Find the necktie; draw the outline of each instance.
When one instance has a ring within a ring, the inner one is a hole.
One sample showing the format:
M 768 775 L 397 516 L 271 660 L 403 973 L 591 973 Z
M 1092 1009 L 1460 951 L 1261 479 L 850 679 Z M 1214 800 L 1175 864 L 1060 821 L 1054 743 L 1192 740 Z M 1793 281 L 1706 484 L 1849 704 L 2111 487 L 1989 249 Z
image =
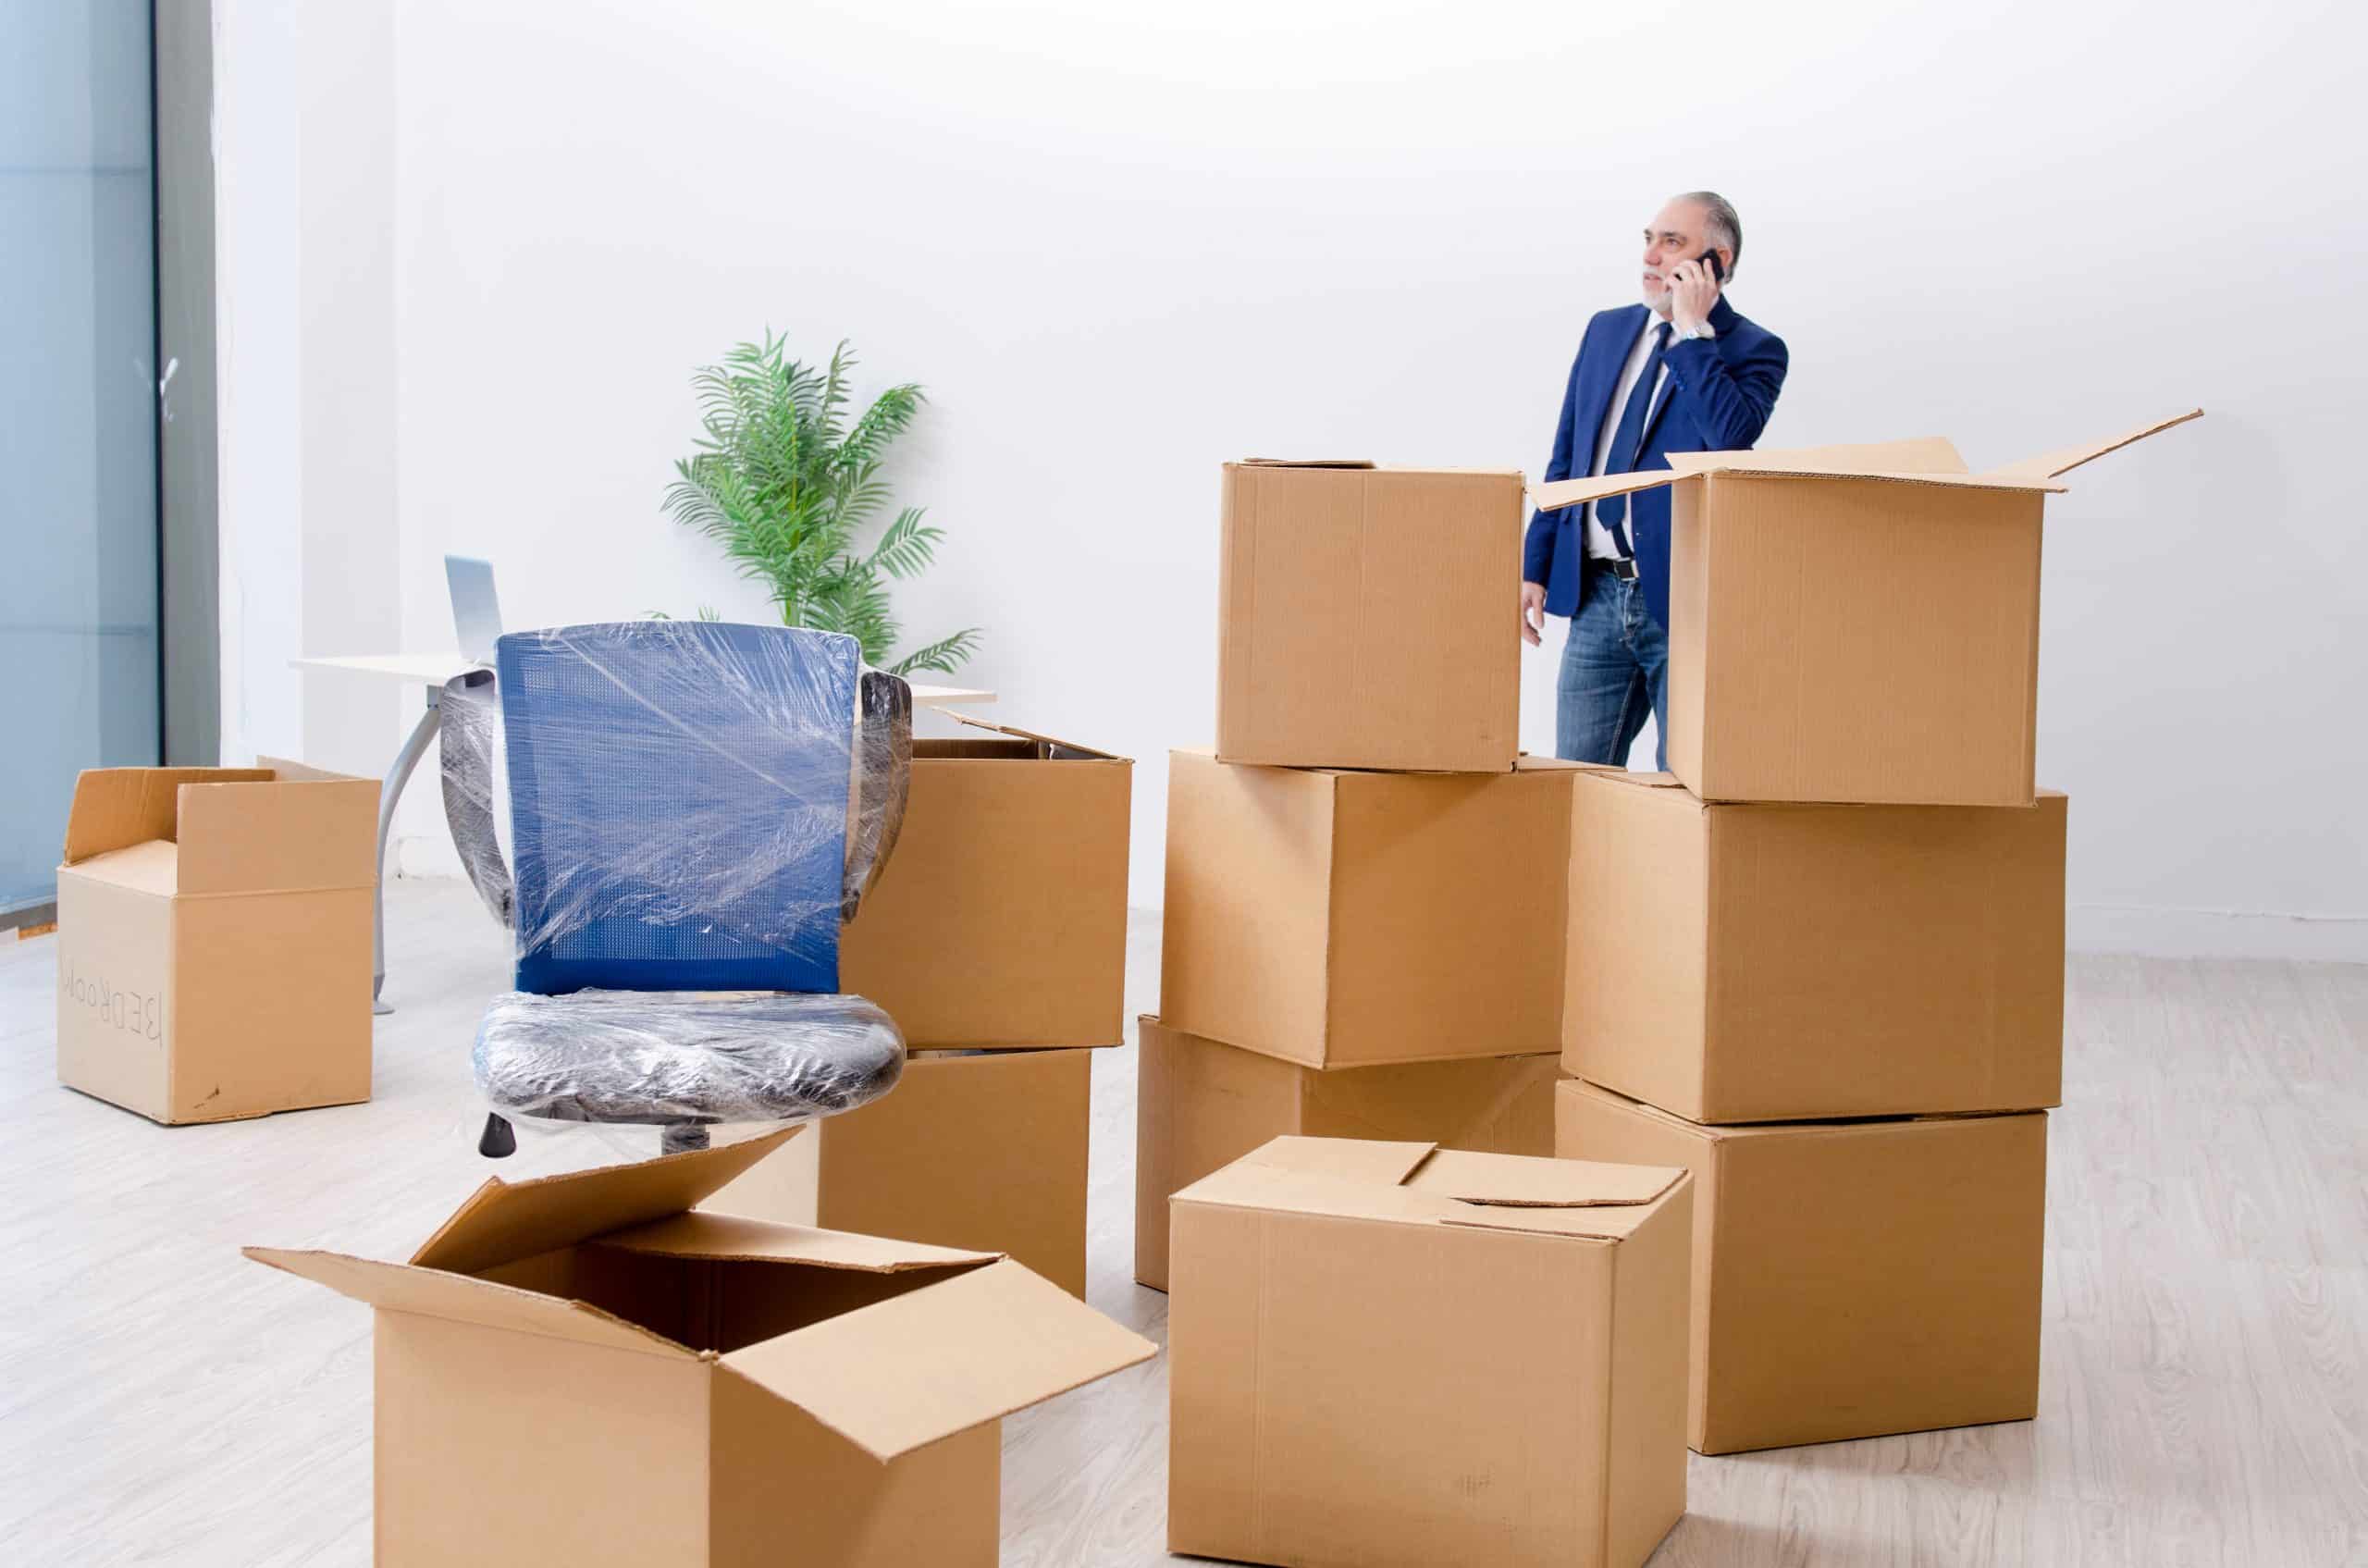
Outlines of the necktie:
M 1653 347 L 1625 404 L 1607 458 L 1606 475 L 1631 472 L 1638 458 L 1644 428 L 1673 327 L 1664 321 L 1656 327 Z M 1603 498 L 1595 502 L 1597 521 L 1610 533 L 1622 558 L 1633 558 L 1634 552 L 1625 527 L 1628 497 L 1621 495 Z

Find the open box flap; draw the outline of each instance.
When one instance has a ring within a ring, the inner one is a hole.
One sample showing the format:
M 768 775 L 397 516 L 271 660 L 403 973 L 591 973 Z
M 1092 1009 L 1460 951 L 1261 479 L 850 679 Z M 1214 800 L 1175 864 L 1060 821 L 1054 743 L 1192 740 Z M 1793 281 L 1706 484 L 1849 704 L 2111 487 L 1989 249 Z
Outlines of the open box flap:
M 1325 1176 L 1384 1186 L 1399 1186 L 1437 1151 L 1437 1143 L 1321 1138 L 1285 1134 L 1271 1140 L 1236 1162 L 1237 1166 Z
M 1460 1213 L 1441 1218 L 1439 1224 L 1457 1228 L 1525 1232 L 1566 1239 L 1613 1241 L 1623 1240 L 1649 1219 L 1657 1209 L 1649 1204 L 1586 1205 L 1572 1207 L 1521 1207 L 1495 1204 L 1465 1204 Z M 1684 1171 L 1676 1171 L 1671 1186 L 1686 1179 Z
M 2203 411 L 2199 408 L 2138 427 L 2108 438 L 2033 457 L 1989 471 L 1994 476 L 2056 477 L 2095 459 L 2184 423 L 2202 417 Z
M 929 1244 L 777 1223 L 725 1214 L 694 1211 L 629 1229 L 599 1235 L 593 1245 L 645 1253 L 703 1259 L 767 1261 L 869 1273 L 893 1273 L 940 1266 L 994 1263 L 1003 1253 L 965 1251 Z
M 278 782 L 360 783 L 376 784 L 378 780 L 360 775 L 352 775 L 319 768 L 295 760 L 266 755 L 258 755 L 257 768 L 269 771 Z
M 185 894 L 370 888 L 376 881 L 375 826 L 381 787 L 376 781 L 322 776 L 272 779 L 269 783 L 209 781 L 183 783 L 179 794 L 179 891 Z
M 648 1330 L 587 1304 L 453 1273 L 325 1252 L 249 1247 L 241 1250 L 249 1259 L 318 1282 L 349 1297 L 385 1310 L 402 1311 L 592 1345 L 693 1361 L 697 1353 Z
M 1131 760 L 1114 754 L 1014 726 L 995 722 L 958 711 L 944 710 L 946 716 L 966 726 L 989 733 L 1051 747 L 1066 752 L 1082 754 L 1079 759 L 1095 759 L 1116 761 Z
M 1614 495 L 1628 494 L 1665 486 L 1695 475 L 1671 469 L 1593 476 L 1540 483 L 1531 488 L 1530 497 L 1533 506 L 1541 511 L 1552 511 Z
M 1653 790 L 1672 790 L 1684 788 L 1683 784 L 1672 773 L 1635 772 L 1617 765 L 1587 765 L 1584 771 L 1599 777 L 1604 782 Z
M 1670 1189 L 1684 1172 L 1676 1168 L 1441 1149 L 1404 1183 L 1410 1190 L 1480 1205 L 1544 1209 L 1647 1205 Z
M 1987 490 L 2058 493 L 2066 488 L 2045 476 L 2002 471 L 1987 475 L 1972 475 L 1938 468 L 1879 468 L 1861 466 L 1853 453 L 1890 453 L 1890 446 L 1877 447 L 1807 449 L 1797 451 L 1672 454 L 1671 460 L 1685 467 L 1561 481 L 1537 486 L 1530 492 L 1534 505 L 1548 512 L 1611 495 L 1633 493 L 1706 475 L 1845 479 L 1916 484 Z M 1893 454 L 1908 462 L 1937 461 L 1930 451 L 1917 451 Z M 1927 442 L 1890 444 L 1923 450 Z
M 1666 461 L 1679 473 L 1745 469 L 1767 473 L 1794 473 L 1823 475 L 1969 475 L 1969 468 L 1952 442 L 1939 436 L 1887 442 L 1839 444 L 1796 449 L 1736 450 L 1670 453 Z
M 473 1275 L 508 1262 L 688 1211 L 805 1129 L 795 1125 L 755 1139 L 713 1148 L 512 1183 L 490 1178 L 417 1252 L 410 1262 L 419 1266 Z
M 1434 1150 L 1408 1162 L 1407 1152 L 1425 1150 L 1426 1145 L 1283 1137 L 1178 1192 L 1171 1202 L 1344 1218 L 1541 1233 L 1580 1239 L 1618 1240 L 1646 1220 L 1654 1204 L 1685 1177 L 1684 1170 Z
M 68 866 L 98 854 L 149 841 L 177 839 L 179 794 L 181 784 L 269 782 L 274 776 L 269 769 L 175 768 L 131 767 L 85 770 L 79 775 L 71 804 L 62 859 Z
M 2002 475 L 1962 475 L 1940 473 L 1843 470 L 1778 469 L 1740 463 L 1713 471 L 1720 475 L 1735 477 L 1839 478 L 1995 491 L 2061 493 L 2067 488 L 2047 479 Z
M 799 1408 L 882 1463 L 1151 1358 L 1158 1348 L 1018 1264 L 1006 1259 L 722 1356 L 722 1366 Z
M 109 850 L 76 864 L 71 870 L 83 881 L 111 885 L 150 896 L 171 898 L 179 892 L 179 846 L 167 840 L 147 840 L 123 848 Z

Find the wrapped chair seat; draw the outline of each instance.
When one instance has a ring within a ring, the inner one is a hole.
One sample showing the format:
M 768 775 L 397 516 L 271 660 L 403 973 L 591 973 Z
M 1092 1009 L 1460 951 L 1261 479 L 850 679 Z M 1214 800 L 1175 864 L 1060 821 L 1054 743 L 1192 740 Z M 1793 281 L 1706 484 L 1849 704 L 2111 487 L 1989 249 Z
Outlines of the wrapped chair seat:
M 500 1155 L 515 1145 L 505 1117 L 660 1126 L 667 1151 L 703 1146 L 713 1123 L 798 1120 L 853 1109 L 894 1087 L 905 1059 L 901 1032 L 876 1005 L 836 991 L 838 935 L 890 856 L 901 822 L 910 767 L 910 690 L 899 677 L 861 668 L 853 638 L 809 631 L 709 623 L 646 622 L 560 628 L 502 636 L 495 672 L 473 672 L 445 687 L 442 762 L 445 804 L 455 844 L 488 908 L 515 932 L 515 989 L 491 1003 L 477 1035 L 472 1064 L 491 1112 L 482 1150 Z M 506 810 L 512 852 L 505 857 L 497 828 Z M 507 790 L 495 784 L 496 757 L 507 764 Z
M 884 1012 L 862 997 L 841 994 L 761 994 L 747 995 L 585 991 L 556 998 L 514 991 L 496 998 L 484 1016 L 472 1057 L 477 1081 L 493 1108 L 504 1114 L 556 1120 L 679 1126 L 796 1119 L 856 1108 L 895 1085 L 905 1058 L 901 1032 Z

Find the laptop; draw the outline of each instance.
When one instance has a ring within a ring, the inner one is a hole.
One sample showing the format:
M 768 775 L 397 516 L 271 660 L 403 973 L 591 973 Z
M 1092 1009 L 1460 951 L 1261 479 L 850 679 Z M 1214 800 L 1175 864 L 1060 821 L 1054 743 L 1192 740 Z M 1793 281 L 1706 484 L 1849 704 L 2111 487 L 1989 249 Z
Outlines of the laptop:
M 484 560 L 449 554 L 444 558 L 459 648 L 464 658 L 487 666 L 495 661 L 496 642 L 502 631 L 492 565 Z

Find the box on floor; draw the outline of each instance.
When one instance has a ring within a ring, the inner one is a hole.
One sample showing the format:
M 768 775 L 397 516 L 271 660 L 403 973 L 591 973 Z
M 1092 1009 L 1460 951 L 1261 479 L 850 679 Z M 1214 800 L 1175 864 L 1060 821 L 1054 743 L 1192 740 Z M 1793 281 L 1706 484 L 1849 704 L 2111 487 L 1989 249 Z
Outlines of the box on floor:
M 1276 765 L 1503 772 L 1517 752 L 1519 647 L 1507 631 L 1510 588 L 1518 579 L 1523 498 L 1520 473 L 1378 468 L 1369 463 L 1231 463 L 1224 468 L 1216 754 L 1227 760 Z
M 2045 1174 L 2045 1113 L 1707 1128 L 1574 1080 L 1558 1089 L 1558 1153 L 1565 1158 L 1684 1166 L 1695 1174 L 1689 1445 L 1710 1454 L 2033 1417 L 2037 1409 Z
M 907 809 L 889 862 L 840 940 L 840 986 L 886 1009 L 915 1049 L 1114 1045 L 1122 1039 L 1131 761 L 1066 742 L 960 718 L 973 733 L 957 738 L 915 740 Z
M 1543 1157 L 1553 1154 L 1554 1087 L 1559 1079 L 1558 1058 L 1549 1055 L 1325 1069 L 1307 1068 L 1169 1029 L 1157 1018 L 1139 1019 L 1134 1276 L 1139 1284 L 1165 1290 L 1168 1282 L 1169 1196 L 1281 1135 L 1433 1142 L 1448 1148 Z
M 1573 784 L 1564 1065 L 1570 1072 L 1698 1122 L 1723 1122 L 2044 1108 L 2060 1101 L 2066 799 L 2050 792 L 2027 809 L 1706 804 L 1666 775 L 1591 770 Z
M 57 1073 L 61 1083 L 165 1123 L 211 1122 L 369 1099 L 372 1069 L 372 910 L 379 784 L 266 758 L 257 769 L 125 768 L 85 771 L 77 783 L 57 882 Z
M 701 1204 L 702 1210 L 1005 1254 L 1082 1299 L 1086 1290 L 1092 1047 L 1056 1050 L 914 1054 L 893 1092 L 850 1112 L 821 1119 Z
M 1161 1011 L 1169 1027 L 1311 1067 L 1537 1054 L 1560 1048 L 1572 764 L 1526 757 L 1508 774 L 1416 774 L 1234 766 L 1202 752 L 1171 753 L 1166 841 Z
M 779 1133 L 751 1142 L 510 1185 L 490 1179 L 404 1265 L 313 1252 L 249 1248 L 247 1255 L 374 1305 L 376 1312 L 376 1561 L 386 1568 L 487 1561 L 641 1568 L 646 1563 L 775 1564 L 785 1556 L 856 1568 L 997 1562 L 1001 1416 L 1153 1355 L 1155 1348 L 1008 1258 L 687 1211 L 780 1143 Z
M 2066 471 L 2200 414 L 2199 410 L 2111 438 L 1974 475 L 1945 438 L 1799 450 L 1670 454 L 1671 469 L 1560 481 L 1536 487 L 1536 504 L 1548 508 L 1671 485 L 1667 754 L 1671 770 L 1703 798 L 2018 806 L 2033 800 L 2042 502 Z
M 1437 1150 L 1428 1144 L 1280 1138 L 1175 1196 L 1168 1363 L 1171 1396 L 1168 1545 L 1172 1552 L 1266 1563 L 1403 1568 L 1480 1562 L 1522 1568 L 1634 1568 L 1684 1512 L 1687 1262 L 1692 1180 L 1682 1171 Z

